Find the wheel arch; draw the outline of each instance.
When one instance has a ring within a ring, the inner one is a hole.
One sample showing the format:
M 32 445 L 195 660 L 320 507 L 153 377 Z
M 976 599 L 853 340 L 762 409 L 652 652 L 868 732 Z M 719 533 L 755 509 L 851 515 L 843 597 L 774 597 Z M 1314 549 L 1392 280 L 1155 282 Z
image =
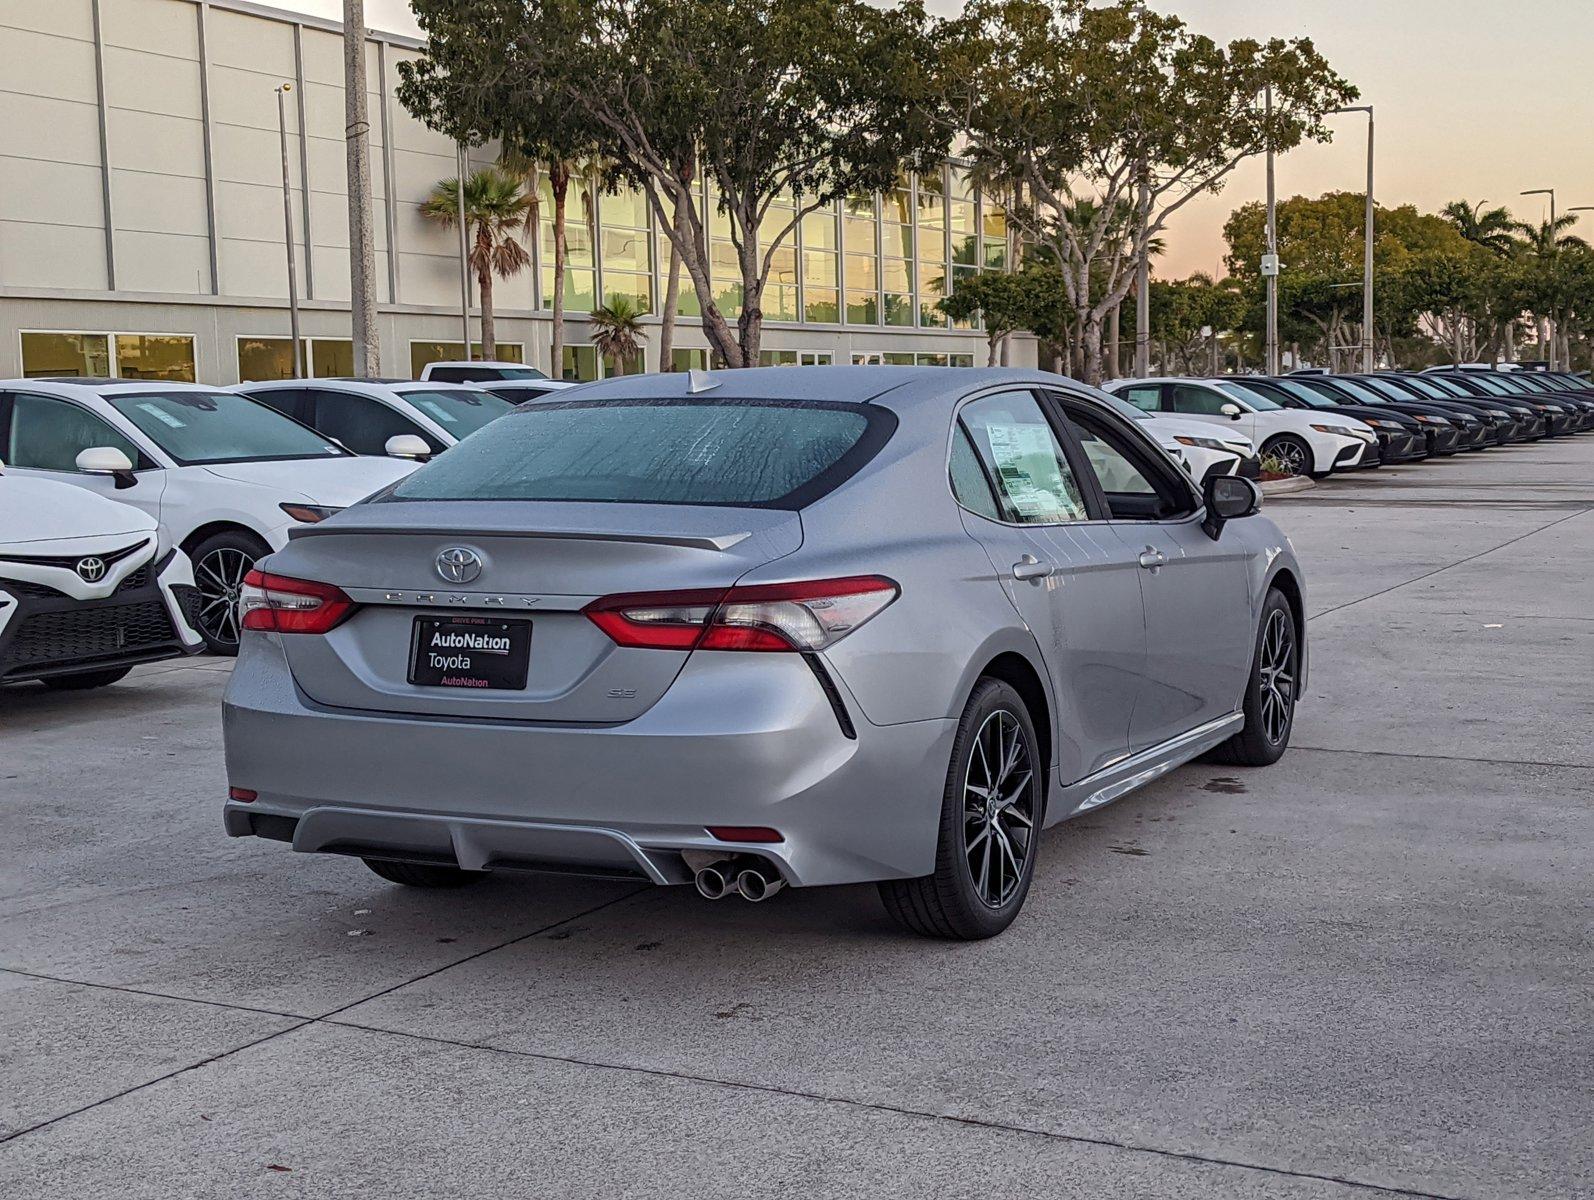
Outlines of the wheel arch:
M 1263 597 L 1268 590 L 1276 589 L 1281 592 L 1289 606 L 1296 626 L 1300 658 L 1300 675 L 1297 692 L 1304 691 L 1307 682 L 1308 660 L 1304 598 L 1301 582 L 1294 570 L 1287 566 L 1281 566 L 1269 577 L 1263 591 Z
M 211 521 L 197 527 L 186 535 L 179 544 L 184 553 L 192 557 L 194 551 L 202 542 L 215 535 L 226 533 L 239 533 L 259 541 L 269 554 L 271 549 L 269 541 L 257 530 L 239 521 L 222 519 Z
M 977 672 L 965 695 L 965 704 L 977 681 L 984 678 L 996 679 L 1011 686 L 1025 702 L 1040 745 L 1042 770 L 1042 797 L 1048 796 L 1051 779 L 1054 734 L 1051 701 L 1040 673 L 1028 658 L 1015 650 L 1003 650 L 988 660 Z

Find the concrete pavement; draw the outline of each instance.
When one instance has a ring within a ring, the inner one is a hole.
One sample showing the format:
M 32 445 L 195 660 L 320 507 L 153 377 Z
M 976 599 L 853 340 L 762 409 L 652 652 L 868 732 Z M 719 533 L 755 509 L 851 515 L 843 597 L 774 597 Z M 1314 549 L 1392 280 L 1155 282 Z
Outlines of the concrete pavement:
M 0 1194 L 27 1197 L 479 1196 L 1030 1195 L 1053 1197 L 1566 1197 L 1594 1190 L 1589 901 L 1594 881 L 1594 691 L 1594 436 L 1340 478 L 1269 506 L 1309 566 L 1313 675 L 1289 756 L 1265 771 L 1192 764 L 1134 797 L 1047 834 L 1027 913 L 1002 939 L 967 947 L 914 940 L 895 931 L 867 887 L 783 894 L 767 905 L 706 904 L 685 890 L 501 878 L 455 895 L 392 888 L 351 861 L 294 856 L 277 844 L 227 840 L 220 831 L 219 699 L 225 663 L 154 666 L 99 694 L 0 691 L 0 1081 Z

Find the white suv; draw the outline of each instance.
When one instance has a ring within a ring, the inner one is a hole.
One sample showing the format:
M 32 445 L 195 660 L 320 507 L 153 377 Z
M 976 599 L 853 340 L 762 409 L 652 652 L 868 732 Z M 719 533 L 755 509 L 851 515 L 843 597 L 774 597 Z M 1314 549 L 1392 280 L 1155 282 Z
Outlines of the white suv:
M 312 379 L 237 384 L 234 390 L 268 405 L 310 427 L 358 455 L 424 457 L 439 453 L 513 408 L 515 403 L 485 390 L 498 384 L 467 385 L 423 381 Z M 423 448 L 410 441 L 396 442 L 398 438 L 421 440 Z
M 17 379 L 0 382 L 0 456 L 9 474 L 69 483 L 144 510 L 166 528 L 168 543 L 180 547 L 192 561 L 201 601 L 194 621 L 213 652 L 235 653 L 238 639 L 235 604 L 244 577 L 257 559 L 286 545 L 290 528 L 315 522 L 407 475 L 416 465 L 411 460 L 361 458 L 310 429 L 243 395 L 210 387 L 150 380 Z
M 1349 469 L 1377 457 L 1377 439 L 1373 429 L 1354 417 L 1286 408 L 1245 389 L 1224 390 L 1222 383 L 1185 378 L 1117 379 L 1104 385 L 1106 389 L 1144 411 L 1196 421 L 1245 434 L 1257 447 L 1262 457 L 1275 457 L 1292 473 L 1321 478 L 1336 470 Z
M 421 380 L 458 383 L 507 380 L 539 380 L 549 378 L 543 371 L 522 364 L 484 360 L 459 362 L 434 362 L 426 365 L 421 372 Z

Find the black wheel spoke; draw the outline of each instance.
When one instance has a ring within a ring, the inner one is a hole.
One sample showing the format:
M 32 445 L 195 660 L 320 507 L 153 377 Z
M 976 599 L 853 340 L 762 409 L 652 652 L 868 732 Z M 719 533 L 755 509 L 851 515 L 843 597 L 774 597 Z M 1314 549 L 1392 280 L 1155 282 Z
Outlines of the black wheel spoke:
M 1014 714 L 1004 709 L 988 715 L 975 737 L 964 779 L 964 853 L 976 891 L 984 904 L 1000 909 L 1020 887 L 1033 838 L 1036 782 L 1029 742 L 1023 725 Z

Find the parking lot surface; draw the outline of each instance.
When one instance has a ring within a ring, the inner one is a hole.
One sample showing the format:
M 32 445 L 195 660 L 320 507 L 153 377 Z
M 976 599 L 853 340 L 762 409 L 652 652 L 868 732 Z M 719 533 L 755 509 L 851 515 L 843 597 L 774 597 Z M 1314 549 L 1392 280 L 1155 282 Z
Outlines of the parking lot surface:
M 765 905 L 703 902 L 692 890 L 500 877 L 461 893 L 422 893 L 389 886 L 355 862 L 222 835 L 219 707 L 226 662 L 152 665 L 101 693 L 0 692 L 0 1195 L 23 1197 L 488 1196 L 876 1196 L 1561 1198 L 1594 1192 L 1589 902 L 1594 882 L 1594 436 L 1340 478 L 1269 505 L 1308 568 L 1312 676 L 1288 756 L 1263 771 L 1192 764 L 1128 799 L 1047 833 L 1027 910 L 1006 936 L 977 945 L 918 941 L 889 924 L 870 887 L 784 893 Z

